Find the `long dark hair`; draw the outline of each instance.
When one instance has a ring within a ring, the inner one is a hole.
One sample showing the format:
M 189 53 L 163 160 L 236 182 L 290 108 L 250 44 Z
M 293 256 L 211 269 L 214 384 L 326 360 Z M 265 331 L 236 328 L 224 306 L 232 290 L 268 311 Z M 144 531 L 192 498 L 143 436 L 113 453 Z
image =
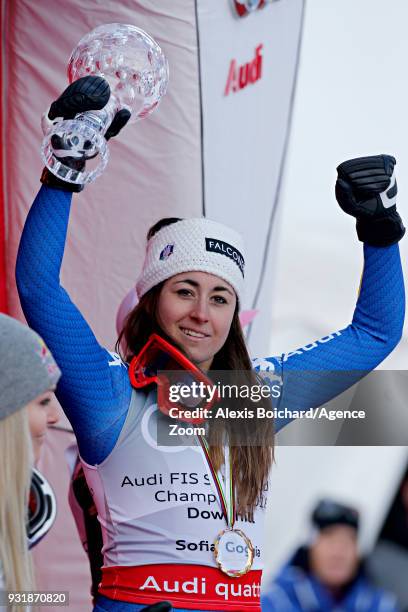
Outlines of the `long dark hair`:
M 237 513 L 251 521 L 256 506 L 264 503 L 264 493 L 267 489 L 268 477 L 273 462 L 274 440 L 273 419 L 248 419 L 243 422 L 227 418 L 214 420 L 209 423 L 208 441 L 210 448 L 210 455 L 216 470 L 220 468 L 224 461 L 223 441 L 226 435 L 232 443 L 230 452 L 236 490 Z M 160 293 L 164 283 L 160 283 L 147 292 L 127 317 L 116 344 L 116 349 L 128 363 L 143 347 L 152 333 L 156 332 L 172 342 L 161 329 L 157 319 L 157 309 Z M 245 382 L 248 386 L 262 384 L 253 372 L 236 306 L 228 336 L 223 346 L 214 357 L 209 374 L 216 383 L 220 380 L 219 372 L 229 371 L 228 383 L 241 385 Z M 265 406 L 265 400 L 258 402 L 239 398 L 234 400 L 234 409 L 241 410 L 250 407 L 256 412 L 257 405 Z M 182 220 L 178 218 L 163 218 L 149 230 L 147 236 L 148 240 L 163 227 Z M 266 407 L 271 408 L 269 400 Z

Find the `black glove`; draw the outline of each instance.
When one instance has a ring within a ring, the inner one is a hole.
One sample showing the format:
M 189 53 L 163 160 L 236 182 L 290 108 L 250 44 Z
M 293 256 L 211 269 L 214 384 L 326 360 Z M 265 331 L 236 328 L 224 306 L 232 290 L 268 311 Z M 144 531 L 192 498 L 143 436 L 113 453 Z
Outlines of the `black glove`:
M 98 76 L 86 76 L 75 81 L 67 87 L 58 99 L 52 103 L 48 112 L 43 119 L 43 129 L 63 120 L 73 119 L 79 113 L 94 110 L 101 110 L 107 103 L 110 96 L 110 88 L 106 80 Z M 80 171 L 84 169 L 86 160 L 95 156 L 94 151 L 90 151 L 91 143 L 87 141 L 83 142 L 81 151 L 67 139 L 54 135 L 51 143 L 55 151 L 59 151 L 58 158 L 62 159 L 65 165 Z M 44 168 L 41 178 L 42 182 L 52 187 L 75 192 L 82 190 L 84 186 L 66 182 L 52 174 L 48 169 Z M 118 134 L 130 118 L 131 114 L 127 109 L 121 109 L 115 116 L 105 134 L 106 141 Z
M 141 610 L 141 612 L 171 612 L 173 609 L 172 605 L 168 602 L 165 601 L 146 607 Z
M 388 155 L 378 155 L 347 160 L 337 167 L 338 176 L 335 188 L 336 198 L 343 210 L 357 219 L 356 227 L 359 240 L 373 246 L 382 247 L 388 246 L 397 242 L 403 237 L 405 230 L 401 219 L 396 209 L 397 186 L 394 173 L 395 158 Z

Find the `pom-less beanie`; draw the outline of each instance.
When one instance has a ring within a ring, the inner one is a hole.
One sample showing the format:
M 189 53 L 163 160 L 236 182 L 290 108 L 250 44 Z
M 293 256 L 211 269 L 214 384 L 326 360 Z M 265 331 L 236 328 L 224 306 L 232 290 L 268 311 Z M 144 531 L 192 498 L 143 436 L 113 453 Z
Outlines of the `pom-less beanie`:
M 239 302 L 242 306 L 244 290 L 244 274 L 245 262 L 243 241 L 240 235 L 232 229 L 219 223 L 203 218 L 194 218 L 179 221 L 161 228 L 148 242 L 145 259 L 142 271 L 136 285 L 137 292 L 139 299 L 154 286 L 177 274 L 192 271 L 200 271 L 214 274 L 229 283 L 235 290 Z
M 41 337 L 27 326 L 4 314 L 0 314 L 0 420 L 21 408 L 34 399 L 57 384 L 61 373 L 56 363 Z

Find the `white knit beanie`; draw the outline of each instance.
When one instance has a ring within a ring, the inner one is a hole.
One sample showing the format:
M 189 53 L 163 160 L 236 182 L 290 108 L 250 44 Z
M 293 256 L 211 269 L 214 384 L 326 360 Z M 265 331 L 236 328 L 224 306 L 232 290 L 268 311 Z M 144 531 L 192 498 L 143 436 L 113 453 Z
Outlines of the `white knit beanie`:
M 167 279 L 177 274 L 190 271 L 200 271 L 214 274 L 227 282 L 234 288 L 240 305 L 242 305 L 244 290 L 244 277 L 245 257 L 242 237 L 232 229 L 219 223 L 203 218 L 193 218 L 179 221 L 163 227 L 148 241 L 143 269 L 136 285 L 137 292 L 139 299 L 154 286 Z

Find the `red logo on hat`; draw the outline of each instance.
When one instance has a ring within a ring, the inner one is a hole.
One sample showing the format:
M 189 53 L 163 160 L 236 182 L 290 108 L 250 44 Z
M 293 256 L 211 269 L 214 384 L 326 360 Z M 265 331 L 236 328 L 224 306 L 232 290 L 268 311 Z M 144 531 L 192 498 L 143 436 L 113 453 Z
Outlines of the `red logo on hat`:
M 43 364 L 45 364 L 50 354 L 50 353 L 45 343 L 42 339 L 38 339 L 39 349 L 37 353 L 40 357 Z

